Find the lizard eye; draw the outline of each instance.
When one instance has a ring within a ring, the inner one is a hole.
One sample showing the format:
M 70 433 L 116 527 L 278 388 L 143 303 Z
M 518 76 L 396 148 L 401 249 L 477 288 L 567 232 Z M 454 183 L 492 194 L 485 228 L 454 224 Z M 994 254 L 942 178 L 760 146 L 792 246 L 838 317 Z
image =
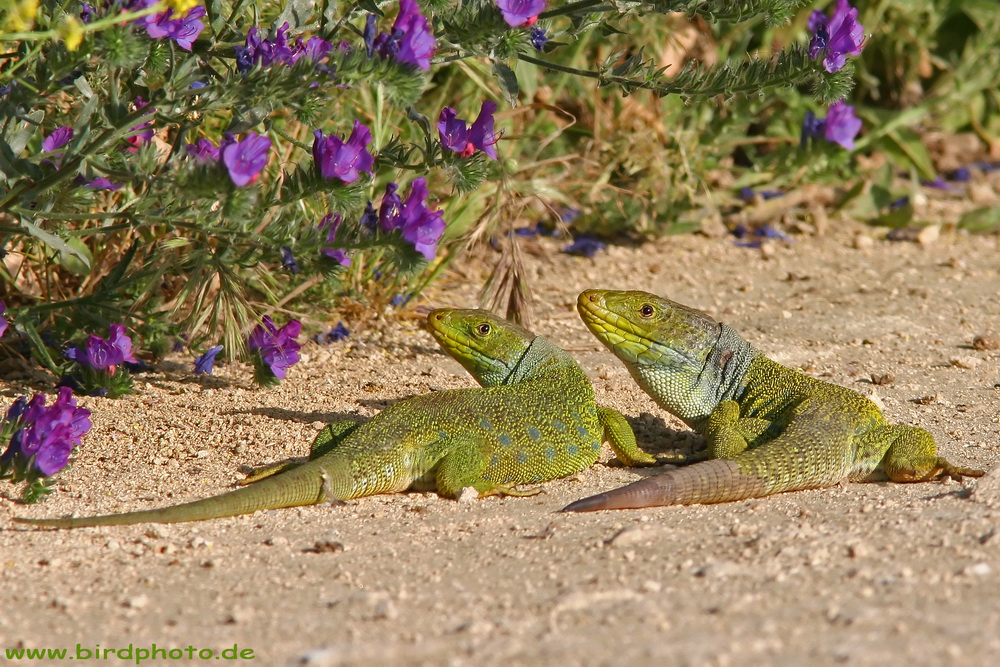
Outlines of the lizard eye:
M 486 323 L 481 323 L 483 324 L 478 325 L 477 329 L 476 329 L 478 333 L 482 335 L 486 335 L 490 333 L 491 329 L 490 325 Z
M 654 308 L 649 304 L 644 304 L 640 307 L 639 312 L 641 316 L 646 318 L 651 317 L 654 313 Z

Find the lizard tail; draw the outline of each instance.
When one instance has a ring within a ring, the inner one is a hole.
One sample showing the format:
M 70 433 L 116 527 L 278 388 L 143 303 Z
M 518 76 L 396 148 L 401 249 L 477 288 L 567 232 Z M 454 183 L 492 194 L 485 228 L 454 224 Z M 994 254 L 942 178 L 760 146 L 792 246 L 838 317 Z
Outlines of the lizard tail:
M 323 501 L 327 495 L 324 471 L 313 466 L 305 465 L 245 487 L 220 495 L 169 507 L 117 514 L 74 518 L 51 518 L 39 519 L 15 517 L 14 522 L 44 527 L 65 528 L 123 525 L 146 523 L 177 523 L 248 514 L 259 510 L 315 504 Z
M 768 491 L 764 479 L 756 475 L 743 473 L 736 461 L 725 459 L 714 459 L 682 468 L 670 470 L 655 476 L 648 477 L 623 487 L 575 501 L 564 508 L 563 512 L 581 512 L 616 509 L 632 509 L 657 506 L 727 502 L 766 495 Z

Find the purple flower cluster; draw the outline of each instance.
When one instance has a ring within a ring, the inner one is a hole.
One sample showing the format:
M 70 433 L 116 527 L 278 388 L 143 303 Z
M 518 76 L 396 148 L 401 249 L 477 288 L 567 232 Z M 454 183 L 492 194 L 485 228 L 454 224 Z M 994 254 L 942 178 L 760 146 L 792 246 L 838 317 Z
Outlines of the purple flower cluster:
M 335 214 L 331 213 L 323 217 L 318 226 L 321 233 L 325 230 L 326 234 L 325 243 L 332 244 L 335 242 L 336 235 L 342 221 L 342 217 L 339 213 Z M 342 266 L 350 266 L 351 262 L 344 250 L 332 246 L 320 248 L 320 253 L 335 261 Z
M 270 316 L 264 316 L 261 324 L 252 331 L 248 339 L 248 347 L 251 352 L 258 352 L 260 361 L 269 369 L 274 378 L 284 379 L 288 368 L 295 364 L 299 359 L 298 352 L 301 346 L 295 339 L 299 336 L 302 326 L 300 321 L 291 320 L 278 330 Z
M 397 229 L 401 231 L 403 238 L 413 244 L 415 250 L 429 260 L 434 258 L 437 246 L 446 226 L 442 212 L 429 210 L 426 205 L 429 192 L 424 178 L 417 178 L 410 185 L 410 189 L 405 201 L 397 194 L 398 186 L 395 182 L 388 184 L 379 209 L 379 225 L 383 231 L 390 232 Z
M 482 104 L 481 109 L 477 118 L 470 127 L 465 120 L 458 118 L 456 110 L 450 107 L 445 107 L 440 114 L 438 125 L 439 134 L 442 145 L 464 157 L 470 157 L 477 149 L 481 150 L 494 161 L 498 157 L 494 146 L 499 138 L 494 131 L 494 119 L 493 114 L 498 107 L 492 100 L 485 100 Z
M 249 131 L 240 141 L 227 132 L 219 148 L 206 139 L 199 139 L 196 143 L 185 145 L 185 151 L 197 162 L 203 164 L 215 163 L 221 161 L 226 168 L 233 183 L 241 187 L 255 182 L 267 164 L 272 141 L 268 137 Z
M 2 337 L 8 327 L 8 323 L 7 319 L 3 316 L 6 310 L 4 302 L 0 301 L 0 337 Z
M 812 111 L 808 111 L 803 121 L 801 137 L 801 144 L 803 148 L 810 138 L 822 136 L 826 141 L 838 144 L 848 150 L 854 150 L 854 140 L 862 127 L 862 121 L 856 117 L 854 107 L 841 100 L 830 107 L 826 118 L 818 118 Z
M 45 405 L 46 397 L 41 394 L 34 395 L 30 401 L 25 397 L 19 397 L 7 412 L 6 422 L 13 425 L 14 430 L 7 448 L 0 457 L 0 476 L 5 476 L 11 467 L 25 470 L 32 468 L 43 476 L 51 476 L 65 467 L 73 450 L 80 445 L 83 435 L 91 428 L 90 411 L 77 406 L 70 388 L 62 387 L 56 400 L 50 407 Z
M 369 58 L 376 52 L 383 58 L 391 58 L 401 63 L 411 65 L 425 71 L 430 69 L 430 60 L 436 47 L 436 41 L 426 17 L 422 15 L 415 0 L 400 0 L 400 8 L 390 33 L 376 33 L 376 17 L 373 13 L 368 16 L 364 33 L 364 39 Z
M 270 39 L 262 39 L 259 30 L 255 27 L 249 29 L 244 46 L 235 46 L 237 70 L 246 75 L 254 66 L 268 67 L 276 63 L 288 66 L 293 66 L 302 59 L 317 63 L 328 55 L 333 48 L 331 44 L 321 38 L 314 36 L 304 42 L 300 36 L 293 44 L 288 37 L 289 24 L 285 22 L 277 30 L 274 37 Z
M 864 28 L 858 21 L 858 10 L 852 7 L 847 0 L 838 0 L 829 18 L 820 10 L 813 11 L 808 22 L 808 28 L 813 34 L 809 48 L 809 56 L 815 60 L 822 57 L 824 68 L 830 73 L 835 72 L 844 67 L 847 55 L 857 56 L 861 52 L 864 42 Z
M 368 127 L 355 120 L 352 133 L 346 142 L 336 135 L 324 136 L 320 130 L 314 131 L 313 155 L 316 166 L 324 179 L 338 178 L 344 183 L 352 183 L 358 179 L 362 171 L 371 175 L 375 157 L 366 148 L 372 143 L 372 136 Z
M 140 363 L 132 354 L 132 342 L 123 325 L 113 323 L 110 327 L 110 335 L 107 340 L 91 333 L 83 347 L 72 345 L 66 350 L 65 355 L 80 364 L 95 370 L 105 370 L 109 375 L 115 373 L 117 367 L 125 363 Z
M 496 0 L 497 5 L 505 22 L 512 27 L 524 25 L 533 25 L 537 20 L 539 15 L 546 7 L 546 0 Z

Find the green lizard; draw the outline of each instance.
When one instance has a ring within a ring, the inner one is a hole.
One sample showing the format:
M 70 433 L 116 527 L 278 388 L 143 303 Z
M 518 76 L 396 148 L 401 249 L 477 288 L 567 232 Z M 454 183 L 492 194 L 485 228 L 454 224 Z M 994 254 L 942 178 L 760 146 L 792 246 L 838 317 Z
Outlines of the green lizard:
M 830 486 L 846 480 L 913 482 L 983 476 L 983 471 L 956 467 L 937 455 L 932 434 L 914 426 L 888 424 L 877 406 L 857 392 L 812 378 L 767 359 L 732 329 L 702 312 L 645 292 L 589 290 L 580 294 L 577 307 L 587 327 L 625 363 L 637 383 L 661 405 L 706 438 L 708 460 L 644 479 L 615 490 L 575 501 L 563 511 L 586 511 L 668 505 L 724 502 L 795 490 Z
M 455 498 L 464 487 L 473 487 L 482 496 L 493 494 L 530 495 L 513 489 L 518 484 L 545 481 L 577 472 L 596 462 L 602 439 L 608 438 L 620 459 L 629 464 L 652 464 L 655 459 L 638 448 L 630 426 L 617 411 L 597 407 L 589 380 L 570 355 L 550 342 L 483 310 L 439 310 L 429 313 L 428 326 L 435 339 L 485 387 L 439 391 L 399 401 L 365 423 L 339 422 L 330 425 L 315 439 L 308 462 L 271 465 L 251 475 L 251 485 L 221 495 L 165 508 L 93 517 L 54 519 L 15 518 L 16 522 L 63 528 L 193 521 L 250 513 L 258 510 L 313 504 L 418 488 L 435 488 L 441 495 Z

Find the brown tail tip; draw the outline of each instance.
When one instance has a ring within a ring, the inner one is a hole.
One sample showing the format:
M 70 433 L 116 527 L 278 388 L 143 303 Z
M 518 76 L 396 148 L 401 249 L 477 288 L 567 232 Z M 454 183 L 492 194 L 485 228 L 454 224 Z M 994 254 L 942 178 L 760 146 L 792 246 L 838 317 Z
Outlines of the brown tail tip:
M 560 512 L 586 512 L 613 509 L 611 505 L 611 499 L 607 493 L 602 493 L 577 500 L 564 507 Z

